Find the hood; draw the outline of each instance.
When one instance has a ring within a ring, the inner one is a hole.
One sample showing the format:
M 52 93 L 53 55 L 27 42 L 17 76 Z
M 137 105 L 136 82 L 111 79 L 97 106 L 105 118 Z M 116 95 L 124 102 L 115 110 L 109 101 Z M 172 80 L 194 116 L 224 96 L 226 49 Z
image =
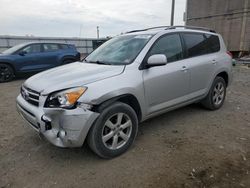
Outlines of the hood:
M 11 56 L 10 54 L 4 54 L 0 53 L 0 59 L 12 57 Z
M 124 65 L 119 66 L 94 64 L 88 63 L 77 62 L 55 68 L 39 73 L 29 78 L 24 84 L 27 87 L 31 89 L 41 93 L 41 92 L 45 95 L 50 93 L 56 91 L 73 87 L 82 86 L 100 80 L 118 75 L 122 73 L 124 69 Z

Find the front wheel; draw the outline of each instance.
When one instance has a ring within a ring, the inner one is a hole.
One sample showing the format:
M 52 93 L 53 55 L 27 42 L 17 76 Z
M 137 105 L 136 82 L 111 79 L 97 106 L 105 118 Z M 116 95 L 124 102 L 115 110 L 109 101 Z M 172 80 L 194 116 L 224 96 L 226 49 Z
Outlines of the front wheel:
M 13 80 L 14 76 L 15 76 L 14 71 L 12 67 L 6 64 L 0 64 L 0 83 L 5 82 L 7 82 Z
M 215 110 L 219 109 L 223 105 L 226 95 L 226 85 L 225 80 L 221 77 L 216 77 L 208 94 L 205 99 L 201 102 L 204 107 L 211 110 Z
M 126 151 L 130 147 L 134 140 L 137 134 L 138 126 L 138 121 L 137 116 L 134 110 L 128 104 L 117 102 L 103 110 L 91 129 L 88 136 L 88 143 L 91 149 L 98 155 L 103 158 L 112 158 L 120 155 Z

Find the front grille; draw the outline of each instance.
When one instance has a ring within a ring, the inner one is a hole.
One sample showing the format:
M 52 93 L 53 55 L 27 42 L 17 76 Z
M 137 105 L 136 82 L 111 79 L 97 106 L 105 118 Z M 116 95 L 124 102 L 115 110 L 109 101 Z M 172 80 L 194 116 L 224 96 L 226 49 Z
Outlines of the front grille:
M 38 92 L 23 86 L 21 88 L 21 94 L 24 99 L 31 104 L 35 106 L 39 106 L 39 99 L 40 93 Z

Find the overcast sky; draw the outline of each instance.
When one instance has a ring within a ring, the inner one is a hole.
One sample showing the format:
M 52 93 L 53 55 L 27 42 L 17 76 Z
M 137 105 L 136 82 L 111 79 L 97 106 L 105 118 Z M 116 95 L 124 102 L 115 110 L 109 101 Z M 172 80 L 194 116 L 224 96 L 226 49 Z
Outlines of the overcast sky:
M 96 26 L 100 26 L 100 37 L 113 36 L 130 30 L 143 28 L 162 25 L 170 25 L 171 4 L 171 0 L 0 0 L 0 35 L 29 35 L 40 36 L 63 37 L 96 37 Z M 185 9 L 186 0 L 176 0 L 175 17 L 175 24 L 183 25 L 183 13 Z

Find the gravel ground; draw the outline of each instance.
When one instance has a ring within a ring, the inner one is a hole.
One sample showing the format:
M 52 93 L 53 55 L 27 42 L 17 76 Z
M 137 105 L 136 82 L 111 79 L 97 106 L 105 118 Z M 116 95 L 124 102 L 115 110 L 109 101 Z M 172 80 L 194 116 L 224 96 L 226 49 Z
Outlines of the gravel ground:
M 110 160 L 104 160 L 99 158 L 90 151 L 86 145 L 78 149 L 63 149 L 55 147 L 43 140 L 30 128 L 26 124 L 16 112 L 15 99 L 24 80 L 19 80 L 8 83 L 0 84 L 0 94 L 1 98 L 0 109 L 0 187 L 26 187 L 30 188 L 41 187 L 154 187 L 185 187 L 189 188 L 200 187 L 250 187 L 250 68 L 243 66 L 235 66 L 234 71 L 234 81 L 228 91 L 224 106 L 218 111 L 206 111 L 198 105 L 191 105 L 162 115 L 142 123 L 135 143 L 123 156 Z

